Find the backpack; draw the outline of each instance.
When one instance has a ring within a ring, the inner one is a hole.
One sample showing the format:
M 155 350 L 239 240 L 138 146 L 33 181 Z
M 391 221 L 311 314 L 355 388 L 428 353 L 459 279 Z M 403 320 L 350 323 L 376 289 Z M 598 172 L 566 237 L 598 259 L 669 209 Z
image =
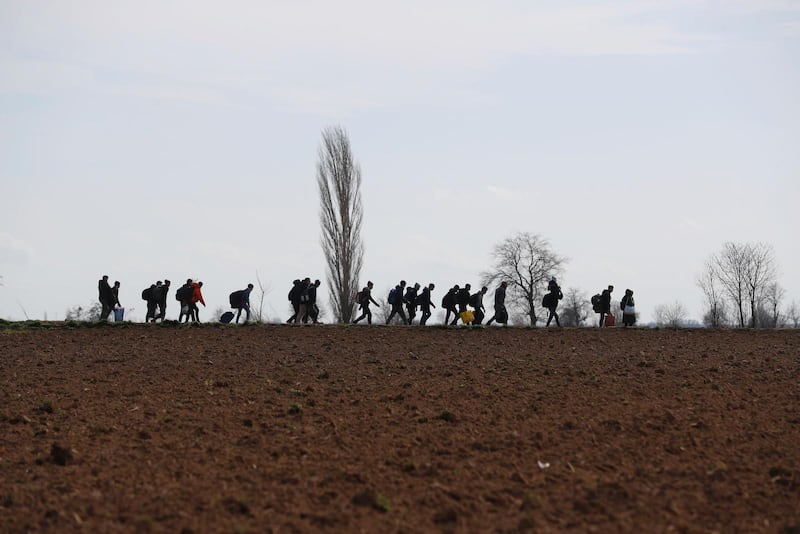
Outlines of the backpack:
M 553 303 L 553 293 L 548 292 L 543 296 L 542 301 L 542 307 L 549 308 Z
M 398 289 L 394 288 L 390 290 L 388 297 L 388 303 L 393 305 L 397 303 L 397 290 Z
M 244 290 L 239 290 L 232 292 L 229 296 L 229 301 L 231 308 L 238 308 L 242 307 L 242 303 Z
M 593 310 L 596 313 L 600 313 L 602 312 L 601 305 L 601 301 L 602 297 L 600 293 L 595 295 L 591 297 L 591 302 Z
M 175 294 L 176 300 L 183 302 L 184 301 L 188 301 L 190 298 L 193 290 L 192 286 L 184 285 L 177 290 Z
M 469 305 L 473 307 L 474 308 L 478 308 L 480 304 L 479 299 L 480 293 L 476 293 L 472 295 L 471 294 L 469 301 Z
M 144 289 L 141 294 L 142 299 L 146 301 L 150 301 L 153 300 L 153 288 L 151 287 L 147 287 L 149 288 Z

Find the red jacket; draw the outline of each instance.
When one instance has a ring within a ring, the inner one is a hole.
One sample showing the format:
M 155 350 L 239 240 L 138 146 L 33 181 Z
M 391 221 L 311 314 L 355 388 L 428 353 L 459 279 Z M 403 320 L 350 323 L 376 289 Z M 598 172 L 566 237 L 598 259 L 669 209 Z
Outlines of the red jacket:
M 194 304 L 199 301 L 205 306 L 206 306 L 201 290 L 199 283 L 195 282 L 192 284 L 193 290 L 192 295 L 190 300 L 192 304 Z

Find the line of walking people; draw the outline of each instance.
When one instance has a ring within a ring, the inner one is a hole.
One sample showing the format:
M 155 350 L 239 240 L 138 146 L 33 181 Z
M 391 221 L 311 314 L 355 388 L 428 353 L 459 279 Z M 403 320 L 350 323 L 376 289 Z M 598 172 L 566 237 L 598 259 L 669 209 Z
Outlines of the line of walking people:
M 417 308 L 421 313 L 418 325 L 425 326 L 432 314 L 432 309 L 436 307 L 433 302 L 432 293 L 436 287 L 433 282 L 424 287 L 417 283 L 411 286 L 403 279 L 389 291 L 386 301 L 391 309 L 384 323 L 389 324 L 397 315 L 404 324 L 412 325 L 417 315 Z M 470 284 L 466 284 L 462 287 L 456 284 L 446 292 L 441 301 L 441 307 L 446 311 L 444 324 L 455 325 L 460 321 L 464 324 L 481 325 L 486 315 L 483 298 L 489 289 L 485 286 L 472 294 Z M 372 316 L 371 305 L 381 306 L 372 296 L 374 285 L 372 281 L 368 281 L 366 286 L 356 294 L 355 301 L 362 313 L 353 321 L 355 325 L 365 319 L 368 324 L 372 324 Z M 507 325 L 508 315 L 505 304 L 507 283 L 503 280 L 496 289 L 494 295 L 494 315 L 487 321 L 487 325 L 496 322 Z

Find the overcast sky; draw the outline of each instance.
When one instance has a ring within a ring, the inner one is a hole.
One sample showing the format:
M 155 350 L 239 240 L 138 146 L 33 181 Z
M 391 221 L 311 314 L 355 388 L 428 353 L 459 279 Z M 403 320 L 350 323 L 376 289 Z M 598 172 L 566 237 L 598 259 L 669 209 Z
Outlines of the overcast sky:
M 650 321 L 655 306 L 680 301 L 697 321 L 702 317 L 702 297 L 693 280 L 707 258 L 727 241 L 772 243 L 789 300 L 800 300 L 800 248 L 798 242 L 800 180 L 800 1 L 744 0 L 605 1 L 409 0 L 405 2 L 296 0 L 248 2 L 95 1 L 39 2 L 2 0 L 0 14 L 0 318 L 62 319 L 68 307 L 94 303 L 101 274 L 122 282 L 120 300 L 134 319 L 145 316 L 139 292 L 157 279 L 201 278 L 210 310 L 227 305 L 227 295 L 259 277 L 272 288 L 265 311 L 274 318 L 288 317 L 286 295 L 294 277 L 320 278 L 327 287 L 320 245 L 315 165 L 322 129 L 333 124 L 345 127 L 363 174 L 365 262 L 361 281 L 372 280 L 381 297 L 398 281 L 436 283 L 435 302 L 454 283 L 477 285 L 495 243 L 520 231 L 542 234 L 568 262 L 560 284 L 592 294 L 612 283 L 618 300 L 627 286 L 635 291 L 642 321 Z M 176 301 L 170 296 L 168 317 L 177 316 Z

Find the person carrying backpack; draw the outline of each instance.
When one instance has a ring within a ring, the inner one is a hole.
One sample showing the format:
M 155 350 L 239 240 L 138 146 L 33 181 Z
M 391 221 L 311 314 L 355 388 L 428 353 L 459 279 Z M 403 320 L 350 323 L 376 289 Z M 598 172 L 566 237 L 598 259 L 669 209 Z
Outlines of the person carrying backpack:
M 546 325 L 548 328 L 553 318 L 554 318 L 558 327 L 560 327 L 559 317 L 556 311 L 558 305 L 558 301 L 564 297 L 560 287 L 557 283 L 556 278 L 552 277 L 548 284 L 548 291 L 543 298 L 542 305 L 549 310 L 549 316 Z
M 468 310 L 468 307 L 471 296 L 470 291 L 471 287 L 472 286 L 468 283 L 456 293 L 456 301 L 458 308 L 458 317 L 461 318 L 461 314 Z M 463 317 L 461 322 L 464 322 Z
M 237 309 L 236 322 L 238 324 L 242 310 L 245 310 L 246 314 L 245 325 L 250 321 L 250 295 L 254 287 L 253 284 L 248 284 L 247 288 L 233 292 L 229 296 L 229 301 L 232 309 Z
M 613 292 L 614 286 L 610 284 L 607 289 L 602 291 L 598 304 L 595 310 L 600 315 L 599 322 L 599 326 L 602 327 L 604 326 L 606 315 L 610 313 L 611 309 L 611 293 Z M 613 327 L 613 324 L 608 325 Z
M 146 301 L 146 311 L 145 322 L 155 322 L 157 300 L 158 296 L 157 293 L 161 285 L 161 281 L 159 281 L 155 284 L 151 284 L 151 286 L 142 291 L 141 298 Z
M 432 303 L 431 293 L 436 286 L 431 282 L 427 287 L 423 288 L 422 293 L 418 296 L 417 301 L 422 312 L 420 322 L 420 326 L 425 326 L 428 319 L 431 315 L 431 308 L 436 306 Z
M 181 307 L 179 315 L 178 322 L 188 322 L 191 315 L 190 310 L 191 299 L 193 291 L 192 283 L 192 279 L 187 279 L 186 283 L 177 290 L 175 294 L 176 299 L 180 304 Z M 184 321 L 184 315 L 186 319 Z
M 450 326 L 456 325 L 459 316 L 456 308 L 457 300 L 457 294 L 460 289 L 458 285 L 454 285 L 446 294 L 443 298 L 441 303 L 442 307 L 446 310 L 446 314 L 444 324 L 448 325 L 449 318 L 451 313 L 455 316 Z
M 288 299 L 292 307 L 294 312 L 292 316 L 288 319 L 287 319 L 286 323 L 290 324 L 296 322 L 300 304 L 299 293 L 301 282 L 300 278 L 293 281 L 293 286 L 288 294 Z
M 404 325 L 408 322 L 403 309 L 404 299 L 404 292 L 406 285 L 406 281 L 402 280 L 394 289 L 390 291 L 387 301 L 391 306 L 391 312 L 386 321 L 387 326 L 390 323 L 395 314 L 400 314 L 399 315 Z
M 373 282 L 368 281 L 366 286 L 359 292 L 359 305 L 362 310 L 362 315 L 355 319 L 352 323 L 357 324 L 361 319 L 367 318 L 367 322 L 371 325 L 372 314 L 370 308 L 370 303 L 372 303 L 379 307 L 381 306 L 372 298 L 371 293 L 373 286 Z
M 99 320 L 102 321 L 106 321 L 114 306 L 114 296 L 110 285 L 108 282 L 108 275 L 103 275 L 98 283 L 99 299 L 101 306 L 101 310 Z
M 487 286 L 483 286 L 479 291 L 471 295 L 470 298 L 469 304 L 474 310 L 474 314 L 473 325 L 480 325 L 485 317 L 485 308 L 483 304 L 483 297 L 488 290 Z
M 415 283 L 414 287 L 409 285 L 404 296 L 404 300 L 406 305 L 406 309 L 408 313 L 408 324 L 411 325 L 415 316 L 416 316 L 417 300 L 418 291 L 420 287 L 420 283 Z
M 503 280 L 496 290 L 494 296 L 494 316 L 487 321 L 487 326 L 496 321 L 507 326 L 508 314 L 506 309 L 505 302 L 507 282 Z

